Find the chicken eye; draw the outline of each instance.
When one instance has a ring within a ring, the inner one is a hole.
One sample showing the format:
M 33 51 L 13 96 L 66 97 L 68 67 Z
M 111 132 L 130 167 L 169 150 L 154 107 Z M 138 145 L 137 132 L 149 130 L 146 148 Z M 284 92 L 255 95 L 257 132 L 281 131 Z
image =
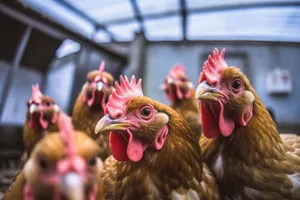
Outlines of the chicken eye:
M 38 161 L 38 163 L 41 169 L 46 170 L 48 167 L 48 163 L 45 159 L 41 158 L 39 158 Z
M 92 83 L 92 80 L 87 80 L 87 81 L 89 84 Z
M 91 167 L 95 166 L 97 161 L 96 158 L 97 157 L 94 157 L 88 161 L 88 165 Z
M 51 102 L 47 102 L 45 103 L 47 107 L 50 107 L 51 106 Z
M 231 88 L 232 86 L 233 90 L 238 91 L 241 87 L 241 81 L 239 80 L 234 80 L 231 84 Z
M 141 116 L 144 118 L 148 119 L 151 115 L 151 109 L 148 107 L 143 108 L 140 112 Z

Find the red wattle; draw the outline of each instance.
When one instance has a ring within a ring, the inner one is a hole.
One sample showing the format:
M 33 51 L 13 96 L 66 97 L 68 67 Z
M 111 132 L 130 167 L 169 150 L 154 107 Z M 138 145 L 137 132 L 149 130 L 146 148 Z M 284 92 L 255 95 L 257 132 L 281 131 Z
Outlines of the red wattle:
M 129 159 L 127 155 L 127 143 L 123 137 L 119 134 L 118 133 L 110 132 L 109 141 L 109 142 L 113 157 L 117 160 L 120 161 L 128 161 Z
M 202 126 L 203 134 L 208 138 L 215 138 L 220 132 L 217 122 L 217 120 L 214 116 L 208 109 L 209 109 L 205 103 L 203 102 L 200 103 L 201 113 Z
M 223 103 L 219 100 L 220 109 L 219 120 L 219 125 L 220 131 L 222 134 L 222 135 L 226 137 L 230 135 L 233 131 L 235 126 L 234 121 L 225 115 L 224 114 L 224 108 Z

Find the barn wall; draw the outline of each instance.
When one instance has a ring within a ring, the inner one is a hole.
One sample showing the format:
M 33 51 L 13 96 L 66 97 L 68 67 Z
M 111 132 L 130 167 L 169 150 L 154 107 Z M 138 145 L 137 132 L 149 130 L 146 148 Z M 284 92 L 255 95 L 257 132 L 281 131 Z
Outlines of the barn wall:
M 164 103 L 168 103 L 168 102 L 163 92 L 158 89 L 164 78 L 172 66 L 177 63 L 181 63 L 186 66 L 188 75 L 194 83 L 196 85 L 202 65 L 204 61 L 204 57 L 215 47 L 220 48 L 218 49 L 225 48 L 227 53 L 244 53 L 248 58 L 247 64 L 248 70 L 251 75 L 251 81 L 259 96 L 268 108 L 272 108 L 275 113 L 276 121 L 281 124 L 300 124 L 300 78 L 299 80 L 300 70 L 299 66 L 300 60 L 300 45 L 266 44 L 236 44 L 224 43 L 220 44 L 216 43 L 206 44 L 197 43 L 193 44 L 179 43 L 152 43 L 148 44 L 147 55 L 147 61 L 145 64 L 146 69 L 144 83 L 145 87 L 144 90 L 146 94 L 155 99 Z M 289 96 L 285 97 L 275 97 L 271 96 L 266 92 L 265 79 L 267 72 L 276 66 L 279 66 L 290 70 L 293 80 L 294 91 Z

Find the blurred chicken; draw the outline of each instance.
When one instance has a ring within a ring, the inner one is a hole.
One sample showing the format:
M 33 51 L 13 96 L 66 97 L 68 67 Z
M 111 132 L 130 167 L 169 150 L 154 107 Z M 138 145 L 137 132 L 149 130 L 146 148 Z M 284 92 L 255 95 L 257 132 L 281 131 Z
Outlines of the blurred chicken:
M 83 133 L 78 131 L 75 133 L 71 124 L 71 119 L 64 114 L 60 114 L 58 122 L 60 133 L 55 132 L 44 137 L 35 147 L 30 158 L 26 163 L 21 173 L 17 176 L 16 180 L 10 187 L 4 196 L 4 200 L 51 200 L 81 200 L 85 199 L 90 200 L 103 199 L 103 190 L 100 179 L 100 173 L 103 167 L 102 161 L 97 157 L 100 152 L 98 145 L 90 138 Z
M 73 108 L 72 117 L 72 121 L 76 130 L 80 130 L 86 133 L 96 141 L 100 147 L 101 151 L 100 156 L 104 161 L 111 154 L 108 141 L 108 133 L 106 134 L 95 135 L 94 132 L 95 126 L 98 120 L 104 116 L 104 109 L 111 93 L 114 89 L 112 85 L 114 80 L 112 76 L 108 73 L 104 71 L 104 62 L 102 62 L 98 70 L 92 71 L 88 73 L 87 77 L 87 81 L 84 85 L 82 90 L 77 99 Z
M 25 152 L 22 157 L 21 165 L 25 164 L 24 163 L 30 155 L 35 145 L 49 132 L 58 131 L 57 122 L 60 113 L 60 109 L 58 105 L 54 101 L 51 97 L 43 95 L 39 89 L 39 85 L 33 85 L 32 88 L 32 95 L 27 104 L 28 108 L 26 114 L 26 120 L 23 129 L 23 137 L 25 149 Z
M 136 85 L 136 81 L 133 76 L 130 82 L 121 76 L 120 80 L 121 82 L 120 87 L 117 82 L 115 86 L 116 91 L 112 94 L 107 104 L 105 111 L 105 115 L 97 124 L 95 131 L 97 133 L 105 131 L 110 131 L 110 145 L 113 157 L 109 157 L 105 162 L 102 180 L 103 179 L 105 199 L 203 199 L 219 199 L 218 191 L 215 180 L 207 166 L 202 162 L 201 151 L 196 138 L 186 122 L 179 114 L 169 107 L 144 96 L 141 87 L 141 79 Z
M 188 123 L 192 130 L 199 140 L 201 133 L 201 122 L 200 117 L 195 98 L 195 91 L 193 83 L 188 78 L 185 73 L 185 68 L 180 65 L 175 65 L 170 71 L 164 82 L 161 86 L 161 89 L 163 89 L 171 103 L 170 107 L 179 113 Z
M 225 49 L 220 54 L 216 48 L 212 54 L 204 64 L 203 70 L 199 81 L 199 85 L 196 91 L 196 97 L 200 100 L 199 105 L 201 110 L 203 134 L 207 137 L 202 136 L 200 143 L 205 160 L 216 176 L 218 181 L 221 195 L 224 199 L 267 200 L 288 200 L 293 200 L 300 199 L 300 137 L 293 135 L 283 135 L 283 141 L 278 133 L 275 124 L 267 110 L 244 74 L 237 67 L 228 67 L 224 59 Z

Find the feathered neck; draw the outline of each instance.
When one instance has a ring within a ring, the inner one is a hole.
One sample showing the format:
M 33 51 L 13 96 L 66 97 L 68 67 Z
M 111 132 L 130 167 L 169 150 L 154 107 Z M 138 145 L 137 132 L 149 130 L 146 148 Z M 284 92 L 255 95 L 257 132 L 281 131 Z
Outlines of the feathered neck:
M 258 159 L 264 159 L 269 157 L 276 158 L 282 157 L 285 153 L 283 148 L 282 141 L 277 130 L 276 126 L 269 113 L 262 102 L 257 95 L 253 89 L 253 92 L 255 99 L 253 105 L 253 117 L 245 127 L 237 125 L 233 133 L 228 137 L 224 137 L 220 135 L 216 138 L 217 145 L 215 146 L 220 146 L 224 152 L 237 158 L 244 159 L 248 162 L 254 162 Z M 251 157 L 248 155 L 256 155 Z
M 188 174 L 192 172 L 186 171 L 191 169 L 194 174 L 195 178 L 200 181 L 202 173 L 202 161 L 201 150 L 197 140 L 190 129 L 185 121 L 181 118 L 177 112 L 172 109 L 169 108 L 165 110 L 162 110 L 170 116 L 170 120 L 168 124 L 169 128 L 169 132 L 164 147 L 158 151 L 151 148 L 147 149 L 144 153 L 142 160 L 137 163 L 131 162 L 120 162 L 128 171 L 126 172 L 129 173 L 138 169 L 141 167 L 145 167 L 154 173 L 158 174 L 162 177 L 171 178 L 175 178 L 181 174 Z M 185 167 L 190 165 L 190 168 Z
M 191 109 L 192 107 L 192 109 L 197 111 L 198 110 L 195 97 L 195 92 L 194 89 L 190 98 L 186 98 L 180 99 L 177 98 L 171 101 L 170 107 L 175 108 L 180 108 L 184 109 L 187 108 Z

